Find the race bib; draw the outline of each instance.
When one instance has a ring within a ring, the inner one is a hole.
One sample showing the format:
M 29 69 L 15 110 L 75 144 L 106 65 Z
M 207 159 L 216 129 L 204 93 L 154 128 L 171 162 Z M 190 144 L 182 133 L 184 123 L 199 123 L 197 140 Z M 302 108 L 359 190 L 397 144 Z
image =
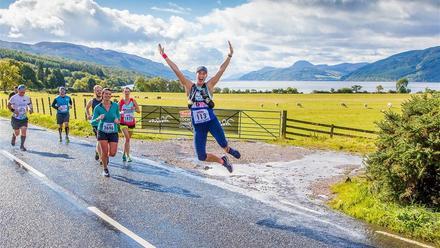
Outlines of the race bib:
M 207 109 L 199 109 L 197 110 L 193 110 L 192 113 L 192 117 L 194 121 L 195 124 L 198 124 L 207 122 L 211 120 L 209 113 Z
M 108 133 L 114 133 L 115 131 L 115 124 L 113 123 L 104 122 L 103 125 L 103 132 Z
M 67 112 L 68 108 L 68 106 L 66 105 L 60 105 L 58 109 L 60 112 Z
M 129 123 L 133 122 L 134 118 L 133 113 L 125 113 L 124 116 L 124 121 L 125 123 Z
M 18 115 L 15 117 L 18 119 L 25 119 L 26 117 L 26 107 L 19 107 L 18 110 Z

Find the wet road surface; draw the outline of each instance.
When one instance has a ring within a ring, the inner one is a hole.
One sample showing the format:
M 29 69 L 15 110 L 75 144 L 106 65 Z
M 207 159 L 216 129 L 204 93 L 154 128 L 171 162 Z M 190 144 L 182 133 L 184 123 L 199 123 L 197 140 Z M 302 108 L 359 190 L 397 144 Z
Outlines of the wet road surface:
M 122 163 L 120 154 L 111 160 L 110 169 L 111 178 L 102 178 L 100 167 L 94 159 L 94 144 L 77 138 L 72 138 L 70 144 L 58 143 L 57 133 L 31 126 L 26 143 L 29 151 L 21 152 L 17 147 L 11 147 L 10 142 L 11 131 L 9 121 L 0 118 L 0 247 L 143 247 L 139 242 L 91 211 L 91 207 L 98 210 L 143 240 L 156 247 L 412 247 L 408 244 L 376 234 L 373 229 L 360 222 L 330 210 L 316 213 L 292 207 L 291 211 L 277 208 L 211 183 L 200 175 L 138 159 L 129 164 Z M 39 175 L 20 165 L 14 158 L 18 159 L 44 175 Z

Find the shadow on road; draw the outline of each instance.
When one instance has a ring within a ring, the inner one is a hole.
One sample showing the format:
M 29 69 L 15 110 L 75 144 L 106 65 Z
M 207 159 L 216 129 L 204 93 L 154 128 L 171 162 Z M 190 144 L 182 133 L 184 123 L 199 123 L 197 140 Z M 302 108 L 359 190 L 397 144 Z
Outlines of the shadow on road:
M 109 165 L 109 167 L 113 167 L 118 168 L 129 171 L 143 174 L 160 176 L 167 177 L 173 177 L 170 171 L 166 169 L 152 166 L 147 166 L 149 165 L 144 166 L 136 165 L 138 164 L 132 162 L 124 164 L 112 162 Z
M 186 197 L 195 198 L 201 198 L 201 196 L 193 193 L 191 191 L 178 187 L 170 187 L 164 186 L 160 184 L 144 181 L 132 179 L 122 176 L 117 175 L 113 175 L 112 178 L 119 181 L 131 184 L 132 185 L 138 186 L 139 188 L 153 191 L 163 193 L 168 193 L 175 194 Z
M 331 234 L 327 232 L 323 232 L 300 226 L 292 226 L 280 224 L 279 225 L 275 219 L 264 219 L 255 223 L 258 225 L 285 231 L 295 233 L 320 242 L 330 245 L 334 245 L 337 247 L 373 248 L 374 246 L 369 245 L 353 241 L 340 237 Z
M 68 159 L 70 160 L 75 159 L 66 154 L 61 154 L 46 152 L 42 152 L 30 150 L 26 151 L 29 153 L 38 155 L 46 157 L 55 158 L 59 158 Z

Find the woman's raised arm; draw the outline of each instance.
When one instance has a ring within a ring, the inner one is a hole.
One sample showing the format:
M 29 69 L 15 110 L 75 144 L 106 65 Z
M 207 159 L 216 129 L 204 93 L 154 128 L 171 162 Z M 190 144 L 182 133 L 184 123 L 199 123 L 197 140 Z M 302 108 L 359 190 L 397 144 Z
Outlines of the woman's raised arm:
M 160 55 L 163 57 L 169 66 L 173 71 L 175 73 L 179 80 L 181 85 L 186 89 L 184 90 L 188 92 L 188 91 L 192 86 L 192 82 L 185 77 L 184 75 L 173 61 L 171 61 L 169 57 L 165 54 L 164 49 L 161 45 L 160 43 L 158 46 Z

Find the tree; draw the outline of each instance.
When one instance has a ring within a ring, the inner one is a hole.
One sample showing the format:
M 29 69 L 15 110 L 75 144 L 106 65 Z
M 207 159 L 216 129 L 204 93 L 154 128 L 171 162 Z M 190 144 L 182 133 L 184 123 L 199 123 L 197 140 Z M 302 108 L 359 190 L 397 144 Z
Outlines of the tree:
M 36 74 L 32 67 L 30 65 L 26 64 L 22 64 L 20 68 L 20 72 L 22 79 L 23 82 L 31 87 L 38 88 L 34 86 L 38 85 L 37 84 L 37 79 Z
M 135 90 L 142 92 L 147 92 L 151 91 L 150 89 L 150 85 L 148 84 L 146 79 L 143 77 L 138 77 L 135 82 L 134 86 Z
M 360 85 L 355 85 L 351 86 L 351 88 L 354 93 L 358 93 L 362 88 L 362 86 Z
M 45 79 L 45 75 L 43 65 L 44 64 L 40 63 L 38 64 L 37 75 L 37 79 L 44 85 L 46 81 Z
M 400 93 L 409 93 L 410 91 L 407 87 L 409 82 L 407 78 L 403 78 L 399 79 L 396 83 L 396 91 Z
M 381 93 L 384 89 L 382 85 L 378 85 L 377 87 L 376 85 L 376 89 L 377 93 Z
M 222 93 L 226 93 L 226 94 L 230 93 L 230 89 L 228 88 L 223 88 L 222 91 Z
M 9 60 L 0 60 L 0 86 L 3 90 L 5 92 L 13 86 L 19 84 L 21 77 L 20 78 L 19 68 L 15 65 L 11 64 Z
M 391 111 L 386 112 L 384 120 L 378 123 L 380 130 L 378 140 L 376 141 L 377 147 L 376 152 L 369 155 L 366 161 L 367 167 L 367 175 L 372 180 L 373 190 L 380 194 L 380 196 L 404 203 L 420 203 L 440 209 L 440 104 L 440 93 L 435 93 L 431 95 L 429 94 L 412 96 L 411 99 L 402 104 L 402 114 Z

